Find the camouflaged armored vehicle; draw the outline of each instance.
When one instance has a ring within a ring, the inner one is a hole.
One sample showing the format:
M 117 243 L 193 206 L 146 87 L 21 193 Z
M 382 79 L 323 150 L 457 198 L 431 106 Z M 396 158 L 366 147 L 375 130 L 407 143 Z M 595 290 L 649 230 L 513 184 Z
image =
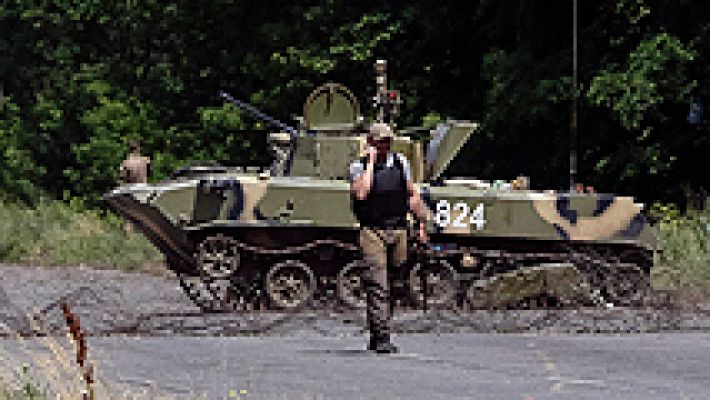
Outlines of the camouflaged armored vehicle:
M 274 158 L 270 168 L 239 168 L 210 163 L 183 167 L 161 183 L 122 185 L 104 196 L 111 206 L 132 223 L 164 253 L 170 269 L 176 272 L 189 298 L 206 311 L 243 309 L 266 299 L 269 308 L 296 309 L 318 299 L 337 297 L 345 305 L 362 308 L 364 301 L 357 241 L 358 224 L 351 211 L 348 164 L 364 152 L 366 129 L 357 99 L 344 85 L 329 83 L 315 89 L 307 99 L 296 130 L 223 93 L 223 97 L 278 128 L 268 136 Z M 456 302 L 485 308 L 543 295 L 561 302 L 580 297 L 585 301 L 620 302 L 636 301 L 648 286 L 654 245 L 640 205 L 631 198 L 602 194 L 552 192 L 529 190 L 525 181 L 488 183 L 470 178 L 447 178 L 447 168 L 469 138 L 477 133 L 478 124 L 464 121 L 448 121 L 436 126 L 426 147 L 400 130 L 393 141 L 393 150 L 409 158 L 413 178 L 436 222 L 428 245 L 412 251 L 409 265 L 394 272 L 395 296 L 412 304 L 451 306 Z M 398 93 L 387 90 L 386 78 L 380 70 L 376 99 L 380 120 L 383 114 L 396 115 Z

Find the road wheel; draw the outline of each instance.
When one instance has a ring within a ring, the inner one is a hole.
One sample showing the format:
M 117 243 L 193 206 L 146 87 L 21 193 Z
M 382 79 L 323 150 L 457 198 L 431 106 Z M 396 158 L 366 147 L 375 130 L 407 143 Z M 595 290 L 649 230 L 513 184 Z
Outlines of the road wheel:
M 238 289 L 238 286 L 228 280 L 206 280 L 199 276 L 191 276 L 182 274 L 178 276 L 181 287 L 194 304 L 200 308 L 203 312 L 210 313 L 215 313 L 228 312 L 245 309 L 246 299 L 243 295 L 244 291 Z
M 642 305 L 650 292 L 650 277 L 641 270 L 636 264 L 630 263 L 618 263 L 613 265 L 613 270 L 609 275 L 605 286 L 609 299 L 616 304 L 628 306 L 635 306 Z
M 231 238 L 220 234 L 206 238 L 200 243 L 197 256 L 197 268 L 198 276 L 180 276 L 180 282 L 183 289 L 195 304 L 205 312 L 228 312 L 237 310 L 243 307 L 246 302 L 243 292 L 236 283 L 235 277 L 240 261 L 238 242 Z
M 424 306 L 426 301 L 427 307 L 442 307 L 450 305 L 456 296 L 458 283 L 458 279 L 457 274 L 453 267 L 445 260 L 435 260 L 437 261 L 416 264 L 409 274 L 409 281 L 410 293 L 415 303 L 420 307 Z
M 289 310 L 294 310 L 302 308 L 311 301 L 316 290 L 316 282 L 314 274 L 310 268 L 303 262 L 295 260 L 288 260 L 276 264 L 269 270 L 265 281 L 266 291 L 272 304 L 278 308 Z
M 240 264 L 240 258 L 238 241 L 218 233 L 218 235 L 206 238 L 199 246 L 198 265 L 201 276 L 215 280 L 227 279 L 235 274 Z
M 338 296 L 341 301 L 348 306 L 354 309 L 364 309 L 366 306 L 366 300 L 365 273 L 367 273 L 368 265 L 364 260 L 356 260 L 349 263 L 339 272 L 337 280 L 337 286 Z

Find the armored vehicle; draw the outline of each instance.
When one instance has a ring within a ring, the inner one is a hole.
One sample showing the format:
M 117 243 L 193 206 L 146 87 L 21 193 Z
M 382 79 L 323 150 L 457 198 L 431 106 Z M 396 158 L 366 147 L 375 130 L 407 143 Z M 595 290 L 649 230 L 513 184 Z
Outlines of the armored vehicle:
M 293 128 L 222 92 L 222 97 L 275 128 L 268 137 L 274 161 L 269 168 L 227 167 L 213 162 L 188 165 L 159 183 L 123 185 L 104 195 L 111 207 L 136 226 L 165 256 L 168 267 L 177 274 L 187 295 L 205 311 L 221 311 L 259 307 L 298 309 L 318 299 L 336 299 L 348 307 L 363 307 L 364 297 L 361 275 L 364 268 L 357 247 L 358 223 L 351 211 L 348 163 L 364 154 L 367 130 L 357 98 L 343 85 L 329 82 L 315 89 L 307 99 L 297 128 Z M 631 198 L 606 194 L 531 190 L 523 177 L 511 183 L 447 177 L 448 166 L 478 129 L 478 124 L 466 121 L 445 121 L 432 130 L 427 145 L 409 136 L 414 129 L 397 131 L 392 147 L 410 160 L 412 178 L 431 212 L 434 223 L 426 246 L 413 243 L 409 265 L 394 272 L 393 285 L 397 298 L 407 304 L 430 306 L 470 305 L 488 308 L 497 302 L 509 303 L 540 295 L 563 302 L 581 294 L 584 301 L 612 303 L 633 302 L 648 288 L 653 256 L 653 238 L 641 212 L 643 207 Z M 376 120 L 392 124 L 398 110 L 399 94 L 388 89 L 384 61 L 377 62 Z

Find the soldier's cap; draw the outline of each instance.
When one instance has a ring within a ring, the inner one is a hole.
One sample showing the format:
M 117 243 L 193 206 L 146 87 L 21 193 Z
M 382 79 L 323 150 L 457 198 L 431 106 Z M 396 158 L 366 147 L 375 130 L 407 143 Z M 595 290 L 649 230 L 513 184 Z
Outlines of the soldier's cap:
M 382 123 L 372 123 L 369 130 L 368 136 L 374 139 L 393 138 L 394 136 L 393 132 L 391 128 L 388 124 Z

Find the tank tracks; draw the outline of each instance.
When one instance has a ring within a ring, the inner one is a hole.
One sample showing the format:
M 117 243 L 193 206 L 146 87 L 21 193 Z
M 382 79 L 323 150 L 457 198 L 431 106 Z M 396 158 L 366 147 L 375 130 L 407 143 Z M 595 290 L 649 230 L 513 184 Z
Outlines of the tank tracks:
M 524 296 L 525 286 L 544 285 L 571 275 L 567 272 L 550 274 L 550 271 L 578 271 L 582 280 L 568 283 L 591 294 L 581 301 L 595 305 L 637 305 L 642 303 L 650 288 L 649 272 L 652 261 L 640 250 L 621 252 L 608 246 L 592 245 L 567 245 L 554 252 L 523 252 L 462 246 L 451 249 L 433 249 L 414 244 L 410 252 L 410 263 L 392 274 L 393 302 L 400 306 L 416 308 L 471 307 L 510 307 L 510 295 Z M 276 309 L 293 310 L 330 305 L 338 308 L 360 309 L 366 307 L 363 274 L 368 266 L 360 259 L 358 247 L 351 243 L 332 239 L 317 240 L 296 246 L 274 249 L 250 245 L 223 234 L 206 237 L 198 246 L 193 273 L 178 273 L 180 284 L 191 300 L 205 312 L 223 312 Z M 515 299 L 515 305 L 559 305 L 565 302 L 558 293 L 535 294 L 529 298 Z M 496 285 L 507 288 L 502 290 L 509 301 L 498 304 L 493 301 L 480 302 L 481 291 Z M 309 264 L 315 253 L 330 253 L 336 267 L 325 273 Z M 244 260 L 250 260 L 251 267 L 244 268 Z

